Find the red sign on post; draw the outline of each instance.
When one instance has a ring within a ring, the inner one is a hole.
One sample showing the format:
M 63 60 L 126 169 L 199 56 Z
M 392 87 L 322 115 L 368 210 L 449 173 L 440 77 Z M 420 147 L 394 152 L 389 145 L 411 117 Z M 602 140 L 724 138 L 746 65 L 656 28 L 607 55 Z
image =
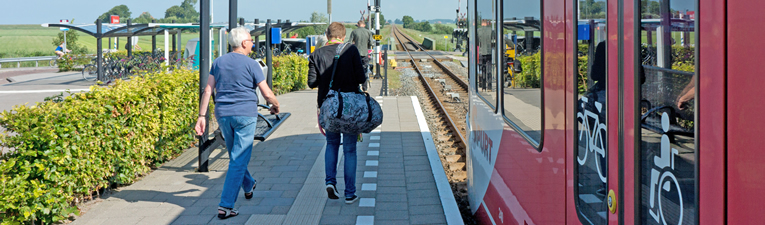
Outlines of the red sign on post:
M 111 21 L 110 23 L 113 24 L 119 24 L 120 22 L 120 17 L 117 15 L 111 15 L 110 19 L 111 18 L 110 22 Z

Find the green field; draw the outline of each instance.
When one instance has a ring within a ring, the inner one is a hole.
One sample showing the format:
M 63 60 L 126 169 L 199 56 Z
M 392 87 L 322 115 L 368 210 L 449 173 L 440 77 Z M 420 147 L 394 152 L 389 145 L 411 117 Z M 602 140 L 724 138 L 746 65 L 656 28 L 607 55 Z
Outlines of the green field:
M 58 28 L 48 28 L 37 25 L 0 25 L 0 58 L 9 58 L 33 56 L 35 52 L 39 52 L 45 55 L 53 56 L 56 45 L 52 44 L 52 40 L 56 37 L 59 32 Z M 89 50 L 89 54 L 96 54 L 96 38 L 78 31 L 74 31 L 79 33 L 77 44 L 85 46 Z M 151 49 L 151 36 L 140 36 L 138 44 L 143 50 L 147 50 Z M 199 37 L 199 33 L 185 33 L 181 34 L 183 46 L 188 40 Z M 157 35 L 157 48 L 164 48 L 164 35 Z M 120 45 L 119 49 L 123 49 L 128 38 L 120 38 Z M 108 48 L 108 40 L 106 37 L 102 42 L 104 48 Z M 218 35 L 214 35 L 216 42 Z
M 442 51 L 446 50 L 446 43 L 448 43 L 449 49 L 453 49 L 456 44 L 450 42 L 453 35 L 437 34 L 423 32 L 411 29 L 404 29 L 402 25 L 399 24 L 398 27 L 411 37 L 416 41 L 422 43 L 425 37 L 431 38 L 431 39 L 435 40 L 436 44 L 436 50 L 440 50 Z M 443 25 L 449 25 L 448 23 Z M 447 39 L 444 38 L 446 35 Z

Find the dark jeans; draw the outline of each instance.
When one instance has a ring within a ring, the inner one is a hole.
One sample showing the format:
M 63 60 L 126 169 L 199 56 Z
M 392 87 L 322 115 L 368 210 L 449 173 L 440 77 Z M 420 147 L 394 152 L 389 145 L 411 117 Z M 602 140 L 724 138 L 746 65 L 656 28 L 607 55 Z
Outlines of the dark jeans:
M 349 134 L 343 133 L 342 138 L 344 158 L 344 170 L 345 192 L 345 197 L 350 197 L 354 196 L 356 190 L 355 183 L 355 179 L 357 163 L 356 146 L 358 134 Z M 341 134 L 328 131 L 326 131 L 326 142 L 327 140 L 325 155 L 325 166 L 326 178 L 325 180 L 326 184 L 331 184 L 336 185 L 337 183 L 336 179 L 337 169 L 338 154 L 341 138 Z

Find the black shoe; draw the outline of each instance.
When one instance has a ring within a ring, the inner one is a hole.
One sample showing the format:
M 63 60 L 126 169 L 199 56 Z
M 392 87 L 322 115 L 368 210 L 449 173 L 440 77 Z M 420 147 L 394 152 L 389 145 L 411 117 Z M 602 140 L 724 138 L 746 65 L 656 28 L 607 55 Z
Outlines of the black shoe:
M 253 186 L 253 187 L 251 191 L 252 192 L 246 193 L 244 193 L 245 198 L 247 199 L 251 199 L 253 197 L 253 193 L 256 187 L 257 183 L 256 179 Z
M 346 197 L 345 202 L 347 204 L 351 204 L 358 200 L 359 199 L 358 196 L 354 195 L 351 197 Z
M 327 184 L 326 187 L 327 193 L 329 198 L 332 199 L 339 199 L 339 194 L 336 189 L 335 185 L 331 184 Z

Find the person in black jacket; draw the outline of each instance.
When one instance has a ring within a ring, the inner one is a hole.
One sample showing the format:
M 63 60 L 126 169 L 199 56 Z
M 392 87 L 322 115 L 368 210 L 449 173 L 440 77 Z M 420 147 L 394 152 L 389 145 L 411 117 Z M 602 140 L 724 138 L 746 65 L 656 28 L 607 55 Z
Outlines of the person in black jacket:
M 344 26 L 338 22 L 334 22 L 328 27 L 326 35 L 329 40 L 327 45 L 315 51 L 309 58 L 308 87 L 313 88 L 318 87 L 317 103 L 320 108 L 326 97 L 332 77 L 333 66 L 337 66 L 332 89 L 341 92 L 349 92 L 360 91 L 358 86 L 366 81 L 361 59 L 358 49 L 353 45 L 348 45 L 341 53 L 336 65 L 334 65 L 334 57 L 338 46 L 344 42 L 346 30 Z M 356 151 L 357 133 L 342 133 L 344 156 L 345 203 L 350 204 L 359 199 L 355 194 L 355 180 L 357 160 Z M 330 199 L 339 199 L 339 194 L 336 187 L 337 163 L 341 134 L 332 132 L 326 130 L 326 149 L 325 156 L 326 190 Z

